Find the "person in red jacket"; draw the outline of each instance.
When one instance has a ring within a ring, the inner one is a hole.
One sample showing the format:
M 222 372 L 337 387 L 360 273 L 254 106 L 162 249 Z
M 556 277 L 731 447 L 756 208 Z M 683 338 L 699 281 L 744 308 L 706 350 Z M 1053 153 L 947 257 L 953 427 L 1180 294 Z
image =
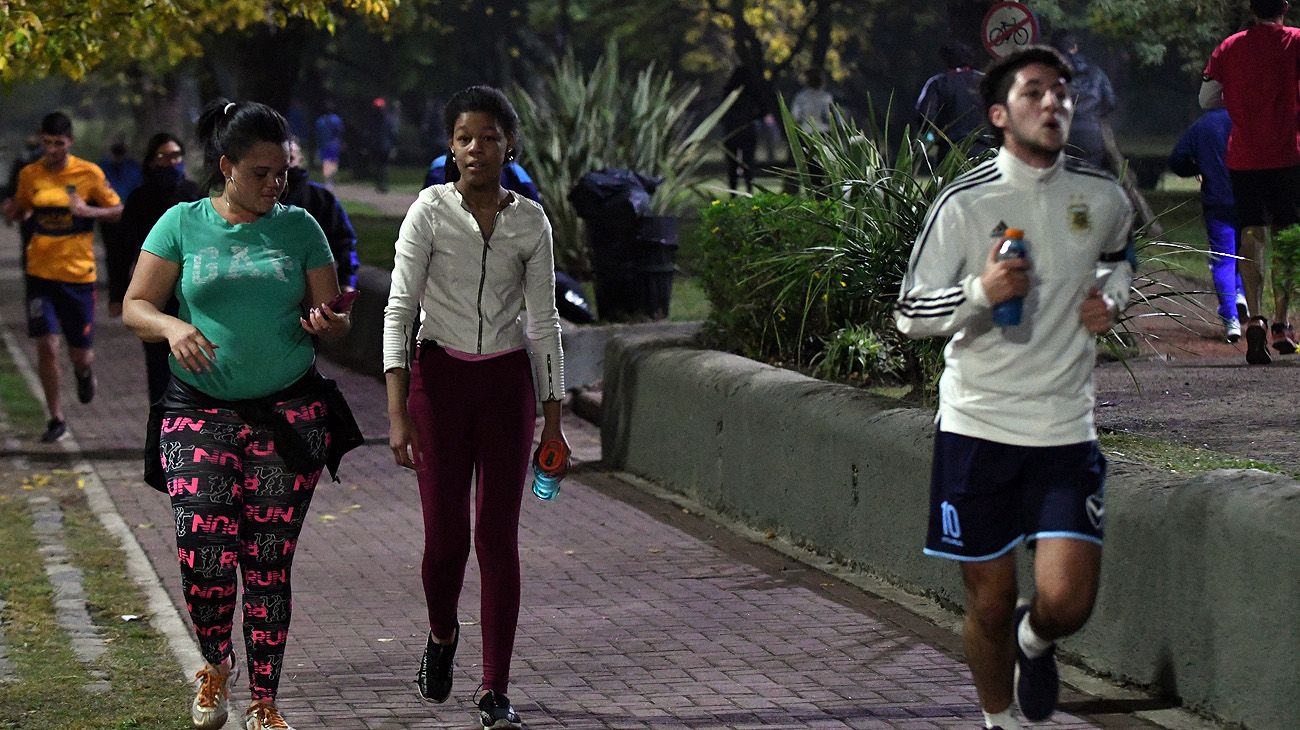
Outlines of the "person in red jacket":
M 1268 348 L 1269 323 L 1262 313 L 1263 273 L 1267 259 L 1269 226 L 1275 231 L 1300 222 L 1296 207 L 1300 204 L 1300 135 L 1297 130 L 1298 94 L 1300 87 L 1300 30 L 1284 25 L 1289 3 L 1284 0 L 1250 0 L 1256 23 L 1224 40 L 1212 54 L 1204 70 L 1200 99 L 1203 109 L 1226 107 L 1232 122 L 1226 157 L 1241 230 L 1238 264 L 1248 308 L 1247 347 L 1246 359 L 1249 364 L 1266 364 L 1272 361 Z M 1274 320 L 1272 326 L 1273 347 L 1281 354 L 1295 353 L 1296 345 L 1287 317 L 1290 295 L 1274 276 Z

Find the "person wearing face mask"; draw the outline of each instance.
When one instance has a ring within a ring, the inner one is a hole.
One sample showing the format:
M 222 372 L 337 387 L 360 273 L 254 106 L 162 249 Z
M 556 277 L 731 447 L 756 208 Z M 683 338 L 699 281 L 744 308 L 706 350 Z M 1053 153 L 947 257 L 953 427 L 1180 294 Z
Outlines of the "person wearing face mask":
M 356 274 L 359 264 L 356 251 L 356 235 L 349 218 L 335 195 L 326 187 L 310 180 L 308 170 L 304 168 L 305 160 L 298 139 L 290 138 L 290 166 L 288 180 L 281 198 L 281 203 L 297 206 L 306 210 L 319 224 L 327 237 L 335 261 L 340 289 L 345 292 L 356 289 Z
M 115 245 L 107 247 L 107 259 L 109 283 L 109 314 L 114 317 L 121 317 L 124 295 L 142 246 L 150 230 L 166 210 L 179 203 L 197 201 L 204 196 L 198 185 L 185 177 L 184 145 L 175 135 L 160 131 L 148 140 L 143 161 L 143 181 L 126 199 Z M 165 342 L 144 342 L 149 404 L 155 403 L 161 397 L 171 376 L 168 362 L 169 350 Z M 165 304 L 163 312 L 176 317 L 179 304 L 173 295 Z
M 422 698 L 440 704 L 450 696 L 455 654 L 461 631 L 457 606 L 469 554 L 473 506 L 474 542 L 482 578 L 480 622 L 483 636 L 482 691 L 476 698 L 483 728 L 521 728 L 521 722 L 506 695 L 520 603 L 518 523 L 535 427 L 536 403 L 540 394 L 543 416 L 542 441 L 564 441 L 561 417 L 564 382 L 560 321 L 556 306 L 551 227 L 540 205 L 501 186 L 501 168 L 513 158 L 519 134 L 519 116 L 501 91 L 478 85 L 456 93 L 444 108 L 450 151 L 461 178 L 423 189 L 408 211 L 395 244 L 395 260 L 384 328 L 384 366 L 386 374 L 391 447 L 397 465 L 415 470 L 426 530 L 422 573 L 430 628 L 416 681 Z M 420 310 L 418 338 L 411 337 Z M 526 310 L 527 327 L 518 323 Z
M 279 203 L 289 170 L 289 132 L 282 116 L 263 104 L 218 101 L 203 111 L 197 129 L 211 173 L 207 186 L 217 194 L 168 208 L 146 237 L 124 300 L 123 323 L 145 342 L 167 342 L 172 377 L 161 399 L 150 409 L 145 482 L 168 493 L 175 513 L 183 592 L 206 665 L 196 675 L 197 690 L 190 708 L 194 727 L 207 730 L 223 727 L 228 716 L 230 687 L 238 671 L 230 636 L 241 575 L 247 675 L 252 697 L 241 726 L 247 730 L 290 729 L 275 703 L 291 615 L 291 568 L 298 537 L 323 467 L 336 471 L 344 442 L 355 445 L 360 436 L 335 385 L 316 372 L 314 338 L 337 339 L 349 331 L 349 317 L 327 305 L 340 293 L 332 256 L 321 227 L 302 209 Z M 175 316 L 165 313 L 165 303 L 174 293 L 180 304 Z

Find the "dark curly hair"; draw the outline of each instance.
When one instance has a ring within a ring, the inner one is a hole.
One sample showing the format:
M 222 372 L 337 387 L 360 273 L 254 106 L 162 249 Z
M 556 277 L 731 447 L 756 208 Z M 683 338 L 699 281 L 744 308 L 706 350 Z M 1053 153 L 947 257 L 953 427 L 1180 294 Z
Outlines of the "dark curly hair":
M 458 92 L 449 99 L 444 108 L 444 122 L 448 137 L 452 135 L 456 121 L 462 113 L 478 112 L 490 115 L 498 122 L 507 137 L 517 139 L 519 134 L 519 117 L 512 105 L 503 92 L 497 88 L 485 85 L 474 85 Z
M 196 133 L 204 151 L 204 158 L 208 173 L 207 183 L 209 188 L 219 190 L 225 186 L 218 162 L 224 156 L 236 163 L 258 142 L 269 142 L 275 144 L 285 144 L 290 136 L 288 125 L 283 116 L 268 106 L 255 102 L 231 102 L 225 99 L 218 99 L 208 105 L 198 119 Z

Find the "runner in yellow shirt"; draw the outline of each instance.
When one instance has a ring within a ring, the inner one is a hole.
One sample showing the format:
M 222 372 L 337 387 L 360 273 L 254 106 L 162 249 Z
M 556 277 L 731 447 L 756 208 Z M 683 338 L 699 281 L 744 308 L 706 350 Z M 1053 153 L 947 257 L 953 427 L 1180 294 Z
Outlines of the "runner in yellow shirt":
M 35 228 L 26 250 L 26 296 L 29 336 L 37 340 L 38 369 L 50 418 L 41 441 L 56 442 L 66 431 L 60 399 L 59 333 L 67 341 L 76 379 L 78 400 L 88 404 L 94 397 L 96 382 L 93 373 L 93 335 L 96 268 L 93 247 L 93 221 L 117 221 L 122 211 L 121 201 L 97 165 L 68 154 L 74 140 L 71 119 L 58 111 L 44 117 L 40 130 L 44 153 L 41 159 L 24 167 L 19 174 L 16 192 L 4 214 L 17 221 L 31 218 Z

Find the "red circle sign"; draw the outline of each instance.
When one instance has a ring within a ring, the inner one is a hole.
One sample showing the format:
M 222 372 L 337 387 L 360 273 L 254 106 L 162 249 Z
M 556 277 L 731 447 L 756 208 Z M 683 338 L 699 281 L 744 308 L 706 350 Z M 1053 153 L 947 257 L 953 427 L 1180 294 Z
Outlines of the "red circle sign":
M 981 25 L 981 38 L 986 51 L 995 58 L 1001 58 L 1015 51 L 1037 43 L 1039 39 L 1039 30 L 1036 18 L 1027 6 L 1019 2 L 999 2 L 992 6 L 986 14 Z

